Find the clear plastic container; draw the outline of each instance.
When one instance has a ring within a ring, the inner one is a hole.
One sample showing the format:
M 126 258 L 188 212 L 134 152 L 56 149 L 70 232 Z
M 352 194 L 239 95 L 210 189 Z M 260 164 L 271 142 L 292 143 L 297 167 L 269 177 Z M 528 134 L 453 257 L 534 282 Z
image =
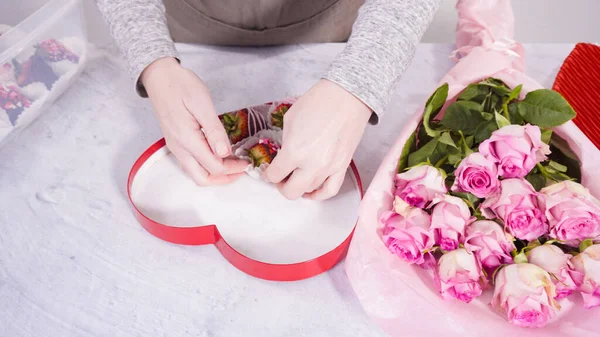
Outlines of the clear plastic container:
M 10 134 L 28 125 L 47 109 L 50 104 L 68 88 L 81 72 L 85 66 L 88 54 L 88 44 L 81 0 L 51 0 L 24 20 L 13 27 L 3 26 L 4 22 L 0 23 L 0 144 Z

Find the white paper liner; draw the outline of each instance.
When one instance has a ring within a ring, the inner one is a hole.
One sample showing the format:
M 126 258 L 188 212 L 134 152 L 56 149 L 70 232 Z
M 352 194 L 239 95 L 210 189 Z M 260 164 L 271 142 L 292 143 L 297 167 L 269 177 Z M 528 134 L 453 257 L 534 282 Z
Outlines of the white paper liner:
M 82 40 L 72 37 L 60 39 L 56 39 L 65 46 L 69 50 L 79 57 L 79 62 L 77 63 L 73 62 L 69 60 L 64 60 L 56 62 L 49 62 L 47 61 L 58 77 L 62 76 L 68 73 L 72 70 L 81 67 L 82 61 L 83 56 L 86 54 L 85 45 Z
M 269 108 L 266 113 L 266 118 L 268 127 L 275 130 L 280 130 L 282 129 L 278 127 L 273 125 L 271 119 L 271 115 L 276 109 L 280 104 L 292 104 L 292 105 L 296 102 L 297 98 L 295 97 L 291 97 L 280 101 L 276 101 L 272 102 L 272 104 L 268 106 Z
M 9 62 L 8 62 L 4 64 L 0 64 L 0 86 L 5 85 L 16 82 L 16 78 L 14 70 L 14 66 Z
M 42 82 L 35 82 L 20 88 L 21 92 L 28 98 L 32 101 L 38 100 L 42 98 L 44 98 L 48 95 L 49 91 L 46 87 Z
M 14 129 L 21 129 L 28 125 L 36 119 L 40 115 L 43 110 L 42 108 L 47 99 L 48 95 L 47 93 L 37 100 L 31 102 L 30 107 L 26 108 L 20 113 L 15 122 Z
M 8 115 L 6 111 L 2 109 L 0 109 L 0 144 L 5 137 L 13 130 L 13 127 L 9 119 Z
M 75 78 L 84 68 L 87 61 L 87 44 L 83 41 L 77 38 L 72 37 L 58 40 L 79 57 L 79 62 L 76 64 L 66 60 L 59 62 L 55 62 L 54 64 L 66 61 L 71 64 L 68 70 L 60 76 L 58 80 L 53 85 L 52 89 L 49 94 L 48 101 L 52 102 L 66 90 L 72 83 Z M 51 66 L 54 63 L 50 62 Z
M 249 149 L 258 143 L 261 138 L 269 138 L 279 145 L 283 144 L 282 143 L 282 130 L 274 130 L 266 129 L 259 132 L 255 135 L 248 138 L 236 144 L 233 150 L 235 156 L 241 159 L 250 160 L 248 153 Z M 250 163 L 245 171 L 250 177 L 261 180 L 267 182 L 267 180 L 262 177 L 262 174 L 270 164 L 264 163 L 257 167 Z

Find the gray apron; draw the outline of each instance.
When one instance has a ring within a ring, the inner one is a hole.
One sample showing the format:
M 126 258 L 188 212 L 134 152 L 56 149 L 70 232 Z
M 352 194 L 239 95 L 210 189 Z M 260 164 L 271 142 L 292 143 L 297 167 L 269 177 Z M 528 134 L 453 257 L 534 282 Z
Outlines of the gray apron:
M 262 46 L 304 43 L 335 42 L 345 42 L 350 35 L 353 24 L 357 17 L 358 10 L 365 0 L 164 0 L 168 26 L 174 42 L 238 46 Z

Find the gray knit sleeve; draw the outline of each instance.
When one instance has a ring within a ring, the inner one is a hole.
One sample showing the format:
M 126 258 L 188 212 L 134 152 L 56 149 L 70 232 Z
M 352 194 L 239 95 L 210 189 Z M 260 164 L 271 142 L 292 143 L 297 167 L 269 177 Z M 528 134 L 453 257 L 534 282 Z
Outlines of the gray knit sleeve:
M 170 57 L 179 58 L 166 23 L 165 8 L 162 0 L 95 0 L 98 8 L 104 20 L 108 25 L 111 34 L 128 65 L 128 72 L 136 84 L 136 90 L 142 97 L 147 97 L 145 90 L 139 83 L 138 79 L 142 71 L 153 61 L 163 57 Z
M 397 82 L 413 58 L 416 47 L 438 8 L 440 0 L 367 0 L 361 8 L 350 38 L 343 52 L 338 55 L 323 78 L 327 79 L 338 84 L 350 92 L 372 109 L 374 113 L 371 119 L 372 125 L 377 123 L 392 95 Z

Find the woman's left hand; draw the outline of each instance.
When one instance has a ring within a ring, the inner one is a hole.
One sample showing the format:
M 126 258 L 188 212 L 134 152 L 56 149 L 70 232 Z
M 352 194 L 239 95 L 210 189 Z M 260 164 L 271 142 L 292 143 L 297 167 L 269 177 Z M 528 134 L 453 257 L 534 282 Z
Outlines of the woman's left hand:
M 335 196 L 339 191 L 345 178 L 346 171 L 363 134 L 372 112 L 370 108 L 353 95 L 335 83 L 323 79 L 296 101 L 284 117 L 284 126 L 282 148 L 265 172 L 266 179 L 277 184 L 282 194 L 287 198 L 292 200 L 304 196 L 311 199 L 324 200 Z

